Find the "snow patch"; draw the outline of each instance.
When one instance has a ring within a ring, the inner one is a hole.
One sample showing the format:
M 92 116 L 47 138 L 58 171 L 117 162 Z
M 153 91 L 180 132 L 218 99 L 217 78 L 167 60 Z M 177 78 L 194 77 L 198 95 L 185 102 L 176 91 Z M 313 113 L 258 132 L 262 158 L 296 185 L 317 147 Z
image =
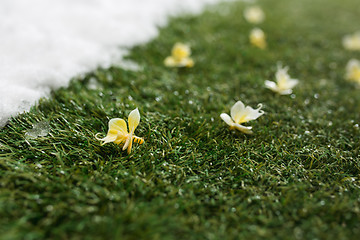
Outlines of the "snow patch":
M 218 2 L 221 0 L 50 0 L 0 0 L 0 127 L 4 126 L 9 118 L 21 112 L 29 110 L 39 98 L 48 96 L 51 90 L 67 85 L 72 77 L 93 70 L 99 66 L 106 67 L 121 60 L 126 52 L 120 49 L 144 43 L 158 34 L 157 26 L 164 26 L 168 16 L 185 12 L 199 13 L 206 4 Z M 134 64 L 132 68 L 137 69 Z

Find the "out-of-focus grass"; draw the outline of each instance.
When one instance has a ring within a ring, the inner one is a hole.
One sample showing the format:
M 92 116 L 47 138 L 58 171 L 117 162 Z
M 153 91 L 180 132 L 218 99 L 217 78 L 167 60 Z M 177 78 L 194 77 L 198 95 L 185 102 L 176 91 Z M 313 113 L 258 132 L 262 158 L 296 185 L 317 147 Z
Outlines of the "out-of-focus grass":
M 360 135 L 360 90 L 344 79 L 344 67 L 350 58 L 360 58 L 360 52 L 346 52 L 341 45 L 342 35 L 359 30 L 360 14 L 357 1 L 319 0 L 267 0 L 259 3 L 266 13 L 266 21 L 259 26 L 267 33 L 268 49 L 263 51 L 250 46 L 247 35 L 253 26 L 243 20 L 242 13 L 246 4 L 241 2 L 220 4 L 201 15 L 172 19 L 168 27 L 162 29 L 159 37 L 148 44 L 133 48 L 128 58 L 142 65 L 144 71 L 132 72 L 116 67 L 100 69 L 72 82 L 70 87 L 53 92 L 51 99 L 43 100 L 29 112 L 11 120 L 0 133 L 0 239 L 7 239 L 261 239 L 356 239 L 360 234 L 359 145 Z M 134 107 L 140 108 L 141 122 L 135 133 L 145 139 L 145 144 L 136 146 L 129 156 L 113 143 L 103 146 L 93 137 L 96 132 L 106 132 L 108 119 L 116 117 L 126 118 Z M 228 112 L 237 99 L 253 107 L 262 102 L 266 115 L 250 123 L 256 133 L 250 136 L 230 131 L 218 116 L 221 112 Z M 273 79 L 278 61 L 290 67 L 289 73 L 300 81 L 292 96 L 278 96 L 263 87 L 264 80 Z M 163 61 L 176 41 L 191 43 L 195 66 L 191 69 L 168 69 L 163 66 Z M 32 124 L 43 120 L 50 121 L 51 131 L 48 136 L 35 139 L 25 139 L 24 134 Z M 97 89 L 89 88 L 88 82 L 97 82 Z

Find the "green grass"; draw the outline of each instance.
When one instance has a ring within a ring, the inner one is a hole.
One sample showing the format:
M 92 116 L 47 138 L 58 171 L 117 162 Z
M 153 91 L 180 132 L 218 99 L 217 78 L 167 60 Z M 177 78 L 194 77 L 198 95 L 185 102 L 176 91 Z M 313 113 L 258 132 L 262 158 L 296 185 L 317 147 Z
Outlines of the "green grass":
M 341 40 L 343 35 L 359 30 L 360 9 L 356 0 L 269 0 L 260 2 L 266 14 L 266 21 L 259 26 L 267 33 L 268 49 L 262 50 L 249 46 L 248 35 L 253 26 L 243 20 L 242 13 L 246 4 L 241 2 L 221 4 L 208 10 L 200 16 L 188 16 L 172 19 L 168 26 L 162 29 L 159 37 L 147 44 L 131 49 L 129 58 L 144 67 L 142 72 L 125 71 L 120 68 L 99 69 L 71 83 L 70 87 L 54 91 L 49 99 L 44 99 L 29 112 L 12 119 L 0 134 L 0 239 L 356 239 L 360 232 L 360 91 L 352 84 L 344 80 L 344 68 L 350 58 L 360 58 L 360 52 L 349 52 L 342 49 Z M 133 152 L 129 155 L 114 144 L 102 145 L 93 137 L 97 132 L 106 133 L 108 119 L 117 117 L 126 118 L 135 107 L 139 108 L 142 119 L 135 135 L 145 138 L 145 145 L 134 144 Z M 223 112 L 229 113 L 231 107 L 238 99 L 253 107 L 262 102 L 266 114 L 248 124 L 253 126 L 254 136 L 230 131 L 219 115 Z M 264 80 L 273 79 L 278 61 L 290 67 L 289 74 L 301 81 L 291 96 L 279 96 L 264 88 Z M 191 43 L 195 67 L 191 69 L 169 69 L 163 66 L 163 61 L 176 41 Z M 51 131 L 49 136 L 26 140 L 24 134 L 33 124 L 43 120 L 50 121 Z M 100 87 L 95 90 L 88 88 L 89 79 L 96 79 Z

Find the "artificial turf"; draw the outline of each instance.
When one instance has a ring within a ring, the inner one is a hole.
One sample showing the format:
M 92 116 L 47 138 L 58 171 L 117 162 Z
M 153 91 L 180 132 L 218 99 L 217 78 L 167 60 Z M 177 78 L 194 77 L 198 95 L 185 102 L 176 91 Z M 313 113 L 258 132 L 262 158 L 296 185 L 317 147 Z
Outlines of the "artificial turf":
M 258 3 L 266 13 L 266 21 L 258 26 L 267 34 L 268 49 L 262 50 L 249 45 L 248 34 L 254 26 L 243 19 L 242 12 L 249 4 L 242 2 L 223 3 L 210 8 L 199 16 L 186 16 L 172 19 L 167 27 L 161 29 L 159 37 L 146 44 L 131 49 L 128 58 L 140 65 L 143 70 L 136 72 L 122 69 L 116 66 L 106 69 L 99 69 L 71 82 L 69 87 L 54 91 L 49 99 L 43 99 L 29 112 L 12 119 L 0 132 L 0 239 L 338 239 L 357 239 L 360 234 L 360 89 L 353 84 L 344 80 L 345 66 L 350 58 L 360 58 L 360 52 L 345 51 L 341 44 L 342 37 L 359 29 L 360 9 L 356 0 L 266 0 Z M 115 117 L 126 118 L 135 107 L 139 108 L 142 119 L 135 133 L 146 140 L 142 146 L 135 143 L 130 155 L 113 143 L 102 146 L 94 137 L 97 132 L 106 133 L 108 120 Z M 255 108 L 258 103 L 263 103 L 266 114 L 248 124 L 255 130 L 253 136 L 231 131 L 219 116 L 221 112 L 229 113 L 231 107 L 238 99 Z M 264 87 L 265 79 L 273 80 L 278 61 L 290 67 L 289 74 L 301 81 L 291 96 L 279 96 Z M 163 61 L 177 41 L 190 43 L 195 64 L 192 69 L 171 69 L 164 66 Z M 49 135 L 34 139 L 26 138 L 25 133 L 35 122 L 48 121 L 51 128 Z

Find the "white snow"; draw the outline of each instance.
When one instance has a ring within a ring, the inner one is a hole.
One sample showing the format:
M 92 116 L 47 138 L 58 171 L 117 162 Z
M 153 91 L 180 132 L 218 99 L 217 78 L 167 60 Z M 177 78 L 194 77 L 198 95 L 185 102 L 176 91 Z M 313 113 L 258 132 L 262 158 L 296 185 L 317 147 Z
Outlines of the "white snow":
M 221 0 L 0 0 L 0 127 L 4 126 L 7 120 L 12 116 L 29 109 L 40 98 L 48 95 L 51 89 L 55 89 L 67 85 L 71 78 L 78 75 L 92 70 L 99 66 L 105 67 L 120 60 L 126 52 L 122 49 L 146 42 L 158 34 L 157 26 L 164 26 L 169 15 L 180 14 L 184 11 L 194 13 L 201 11 L 206 4 L 214 3 Z

